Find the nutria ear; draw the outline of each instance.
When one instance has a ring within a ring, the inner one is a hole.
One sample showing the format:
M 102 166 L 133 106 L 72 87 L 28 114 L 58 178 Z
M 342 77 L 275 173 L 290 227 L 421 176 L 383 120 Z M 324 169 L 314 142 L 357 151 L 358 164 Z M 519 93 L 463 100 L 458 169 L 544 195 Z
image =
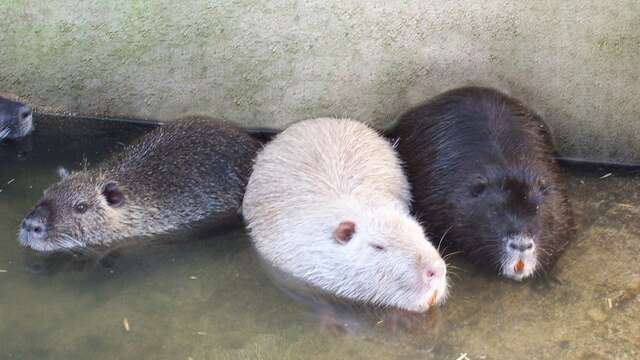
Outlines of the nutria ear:
M 108 182 L 104 187 L 102 193 L 106 200 L 108 204 L 112 207 L 118 207 L 123 204 L 125 199 L 123 194 L 120 190 L 115 182 Z
M 546 179 L 540 179 L 538 182 L 538 187 L 540 192 L 544 195 L 545 195 L 548 193 L 549 189 L 549 184 Z
M 61 166 L 59 166 L 56 170 L 56 172 L 59 178 L 62 179 L 63 179 L 69 176 L 69 171 L 65 168 Z
M 355 232 L 356 226 L 354 222 L 348 221 L 342 221 L 334 231 L 334 237 L 337 242 L 341 244 L 346 244 L 352 237 Z

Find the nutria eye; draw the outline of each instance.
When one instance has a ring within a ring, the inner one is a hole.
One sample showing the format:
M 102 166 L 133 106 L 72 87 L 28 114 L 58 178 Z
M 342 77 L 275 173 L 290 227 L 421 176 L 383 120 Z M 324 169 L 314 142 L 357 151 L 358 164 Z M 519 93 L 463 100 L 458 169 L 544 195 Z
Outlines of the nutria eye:
M 82 214 L 86 212 L 88 208 L 88 205 L 85 203 L 80 203 L 74 206 L 75 213 L 76 212 Z
M 487 186 L 486 182 L 477 182 L 471 186 L 471 195 L 475 197 L 477 197 L 481 195 L 485 190 Z
M 385 249 L 386 248 L 380 245 L 375 244 L 371 244 L 371 246 L 375 249 L 379 251 L 384 251 Z

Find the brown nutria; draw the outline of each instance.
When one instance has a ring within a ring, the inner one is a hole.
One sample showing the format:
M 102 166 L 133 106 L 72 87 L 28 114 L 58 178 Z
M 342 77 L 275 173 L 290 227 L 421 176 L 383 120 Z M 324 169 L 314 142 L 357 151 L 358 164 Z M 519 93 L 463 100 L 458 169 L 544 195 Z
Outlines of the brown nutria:
M 398 150 L 406 166 L 414 197 L 414 211 L 425 223 L 429 234 L 435 239 L 443 239 L 443 244 L 462 250 L 472 262 L 495 270 L 509 278 L 521 280 L 549 268 L 573 238 L 573 222 L 563 180 L 559 174 L 559 168 L 554 158 L 554 148 L 546 126 L 540 117 L 518 101 L 490 88 L 466 87 L 447 92 L 403 114 L 390 133 L 399 140 Z
M 4 93 L 0 93 L 0 143 L 6 139 L 15 140 L 25 137 L 34 130 L 32 110 L 18 100 L 20 99 L 12 95 Z
M 328 295 L 356 302 L 403 309 L 418 312 L 426 311 L 431 305 L 444 301 L 447 292 L 446 265 L 436 250 L 428 241 L 422 228 L 409 212 L 410 190 L 397 155 L 391 144 L 369 127 L 354 120 L 344 119 L 321 118 L 299 122 L 286 129 L 265 146 L 256 159 L 243 202 L 243 213 L 258 253 L 276 269 L 324 292 Z
M 18 238 L 22 245 L 37 251 L 52 251 L 117 246 L 129 239 L 162 234 L 199 224 L 238 216 L 252 161 L 259 147 L 257 141 L 238 129 L 213 119 L 189 117 L 156 128 L 95 169 L 70 173 L 61 170 L 62 179 L 44 192 L 44 196 L 22 221 Z

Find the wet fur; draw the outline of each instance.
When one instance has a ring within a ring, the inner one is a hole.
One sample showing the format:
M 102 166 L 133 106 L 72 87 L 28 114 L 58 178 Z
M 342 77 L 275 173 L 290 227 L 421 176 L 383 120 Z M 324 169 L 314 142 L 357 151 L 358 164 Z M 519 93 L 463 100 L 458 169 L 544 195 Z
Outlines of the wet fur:
M 258 253 L 279 270 L 332 295 L 354 301 L 360 301 L 382 306 L 394 306 L 416 311 L 424 311 L 425 301 L 417 305 L 417 301 L 426 289 L 418 289 L 417 273 L 423 264 L 442 261 L 437 252 L 428 242 L 421 227 L 409 214 L 410 190 L 397 155 L 390 144 L 372 129 L 361 123 L 347 119 L 322 118 L 303 121 L 289 127 L 268 144 L 257 157 L 243 203 L 243 214 Z M 335 240 L 335 229 L 345 221 L 354 222 L 356 234 L 346 244 Z M 446 284 L 444 289 L 438 288 L 441 302 L 446 294 Z M 385 250 L 376 250 L 374 245 L 385 245 Z
M 443 246 L 450 251 L 461 249 L 474 263 L 499 272 L 504 265 L 501 239 L 505 236 L 507 219 L 539 233 L 535 243 L 540 252 L 536 253 L 539 266 L 536 272 L 544 272 L 553 264 L 574 236 L 572 215 L 566 194 L 565 185 L 554 157 L 554 149 L 548 129 L 539 116 L 519 102 L 493 89 L 476 87 L 469 87 L 449 91 L 405 113 L 390 131 L 391 136 L 399 141 L 398 150 L 405 163 L 414 196 L 414 211 L 426 226 L 432 240 L 444 237 Z M 488 194 L 475 206 L 471 206 L 471 189 L 476 173 L 484 176 L 497 186 L 487 188 Z M 542 192 L 537 187 L 541 179 L 546 186 Z M 497 212 L 497 216 L 484 216 L 493 209 Z
M 51 211 L 46 220 L 49 235 L 45 245 L 35 250 L 50 251 L 75 248 L 119 246 L 121 242 L 143 237 L 153 236 L 193 226 L 224 221 L 238 216 L 252 161 L 259 147 L 258 142 L 236 128 L 216 120 L 197 117 L 180 119 L 155 129 L 95 169 L 74 172 L 48 188 L 39 204 L 46 204 Z M 118 207 L 110 207 L 102 193 L 106 183 L 115 183 L 124 196 L 124 203 Z M 74 213 L 73 207 L 81 202 L 87 203 L 89 209 L 83 214 Z M 29 241 L 22 241 L 24 246 Z

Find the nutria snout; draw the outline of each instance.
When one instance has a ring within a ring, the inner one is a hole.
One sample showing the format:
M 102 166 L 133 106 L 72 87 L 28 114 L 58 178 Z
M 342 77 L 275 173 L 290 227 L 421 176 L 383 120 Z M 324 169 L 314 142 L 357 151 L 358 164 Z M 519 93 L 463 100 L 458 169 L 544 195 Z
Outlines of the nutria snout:
M 521 280 L 547 270 L 555 261 L 573 237 L 573 221 L 563 181 L 553 156 L 555 152 L 547 126 L 535 113 L 517 101 L 493 89 L 473 87 L 449 91 L 405 113 L 390 132 L 391 136 L 398 139 L 398 150 L 407 170 L 414 195 L 414 211 L 423 222 L 433 239 L 443 239 L 443 248 L 462 250 L 472 262 L 495 271 L 511 279 Z
M 41 203 L 36 206 L 23 220 L 20 227 L 20 236 L 21 242 L 24 241 L 24 244 L 34 241 L 43 242 L 47 240 L 48 218 L 50 213 L 46 204 L 47 203 Z
M 6 139 L 12 140 L 16 140 L 26 136 L 33 131 L 34 127 L 33 122 L 33 115 L 30 108 L 18 101 L 15 101 L 16 98 L 7 94 L 0 94 L 0 142 L 2 142 Z

